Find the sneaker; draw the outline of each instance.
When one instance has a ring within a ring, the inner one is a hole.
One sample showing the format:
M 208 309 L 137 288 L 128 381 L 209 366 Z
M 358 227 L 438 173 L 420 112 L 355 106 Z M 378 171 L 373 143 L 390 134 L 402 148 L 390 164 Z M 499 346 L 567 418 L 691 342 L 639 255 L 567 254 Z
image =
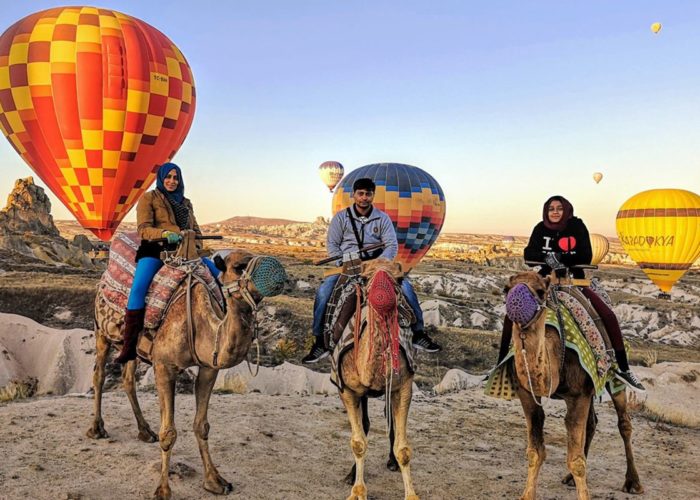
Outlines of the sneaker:
M 412 344 L 414 348 L 430 353 L 434 353 L 442 350 L 442 347 L 431 339 L 425 332 L 421 331 L 422 332 L 414 332 L 412 339 Z
M 646 389 L 633 372 L 630 370 L 625 371 L 617 370 L 614 377 L 621 381 L 627 385 L 631 388 L 637 391 L 644 392 Z
M 309 354 L 302 359 L 302 364 L 314 364 L 327 357 L 330 353 L 325 347 L 322 337 L 320 341 L 317 339 L 312 348 Z

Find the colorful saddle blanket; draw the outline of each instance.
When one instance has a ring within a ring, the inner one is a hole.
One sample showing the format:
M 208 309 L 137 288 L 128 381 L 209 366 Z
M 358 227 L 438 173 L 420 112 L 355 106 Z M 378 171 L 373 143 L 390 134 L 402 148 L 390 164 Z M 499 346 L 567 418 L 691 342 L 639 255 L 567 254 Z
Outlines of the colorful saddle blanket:
M 166 264 L 158 272 L 152 282 L 146 297 L 146 306 L 144 326 L 150 329 L 156 329 L 161 322 L 173 298 L 175 291 L 183 280 L 191 273 L 205 284 L 208 291 L 223 310 L 224 298 L 219 286 L 207 267 L 198 259 L 194 261 L 188 261 L 182 266 L 176 267 Z M 140 239 L 137 233 L 121 233 L 115 237 L 110 249 L 110 256 L 107 269 L 103 274 L 98 289 L 109 306 L 117 312 L 123 314 L 126 308 L 135 270 L 135 260 L 136 252 L 140 244 Z
M 624 389 L 624 384 L 614 378 L 613 365 L 603 374 L 599 374 L 596 356 L 573 316 L 567 308 L 562 307 L 561 311 L 566 347 L 573 350 L 577 353 L 581 365 L 588 374 L 593 382 L 596 396 L 601 395 L 607 384 L 613 394 Z M 510 352 L 491 374 L 486 383 L 485 394 L 497 398 L 510 400 L 516 397 L 517 381 L 513 379 L 509 366 L 515 353 L 512 346 Z M 556 312 L 548 308 L 546 312 L 546 324 L 556 329 L 562 335 L 560 330 Z
M 580 300 L 587 300 L 583 295 L 579 294 L 578 298 L 565 291 L 557 291 L 557 297 L 560 303 L 570 312 L 573 319 L 588 343 L 595 358 L 597 371 L 599 376 L 603 377 L 609 370 L 613 361 L 610 356 L 601 332 Z
M 342 392 L 344 385 L 339 369 L 342 356 L 350 350 L 354 345 L 353 322 L 352 318 L 343 331 L 340 341 L 336 344 L 331 356 L 331 372 L 330 379 Z M 412 332 L 409 327 L 400 321 L 399 340 L 399 345 L 406 358 L 408 366 L 413 374 L 416 370 L 416 366 L 414 358 L 414 349 L 412 343 Z M 364 326 L 367 320 L 367 312 L 368 308 L 363 308 L 361 321 Z M 363 335 L 367 332 L 369 328 L 365 327 L 362 333 Z

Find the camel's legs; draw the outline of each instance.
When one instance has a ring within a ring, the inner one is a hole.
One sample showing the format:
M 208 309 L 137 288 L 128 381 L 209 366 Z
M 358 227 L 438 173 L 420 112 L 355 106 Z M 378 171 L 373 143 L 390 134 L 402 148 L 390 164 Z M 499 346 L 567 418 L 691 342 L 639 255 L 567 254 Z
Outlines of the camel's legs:
M 574 478 L 576 486 L 578 500 L 588 500 L 590 496 L 587 483 L 586 457 L 584 453 L 588 416 L 591 405 L 591 396 L 581 396 L 566 398 L 567 410 L 567 414 L 565 420 L 567 431 L 567 465 Z
M 105 367 L 110 348 L 110 344 L 97 327 L 95 331 L 96 345 L 96 356 L 93 376 L 94 398 L 94 416 L 93 423 L 86 433 L 88 437 L 95 439 L 108 438 L 109 436 L 104 428 L 104 424 L 101 413 L 101 407 L 103 387 L 105 378 Z
M 402 385 L 399 390 L 392 393 L 391 398 L 392 411 L 396 437 L 393 450 L 401 471 L 404 484 L 405 496 L 405 500 L 418 500 L 419 498 L 416 494 L 413 486 L 410 469 L 410 463 L 412 452 L 407 439 L 407 420 L 412 394 L 412 377 L 409 377 Z
M 156 362 L 154 365 L 154 370 L 160 405 L 161 423 L 159 435 L 162 462 L 161 467 L 161 476 L 160 483 L 154 494 L 154 498 L 158 500 L 169 500 L 171 497 L 171 491 L 168 480 L 169 468 L 171 452 L 177 438 L 177 434 L 174 422 L 174 411 L 175 385 L 177 373 L 177 367 Z
M 208 436 L 210 428 L 207 417 L 208 408 L 211 394 L 217 377 L 218 371 L 207 367 L 200 367 L 198 375 L 195 383 L 196 411 L 193 428 L 198 444 L 200 453 L 204 467 L 204 487 L 206 490 L 216 494 L 227 494 L 231 492 L 233 487 L 230 483 L 221 477 L 210 456 L 208 444 Z
M 353 391 L 346 387 L 340 394 L 341 399 L 346 409 L 351 426 L 352 435 L 350 443 L 355 459 L 356 469 L 355 482 L 352 488 L 351 493 L 347 500 L 367 500 L 367 489 L 364 480 L 364 465 L 365 455 L 367 451 L 367 439 L 362 427 L 361 414 L 359 407 L 361 398 L 356 395 Z
M 158 440 L 158 436 L 153 432 L 144 417 L 137 398 L 135 383 L 136 360 L 132 360 L 125 364 L 122 370 L 123 387 L 129 399 L 137 424 L 139 431 L 138 438 L 142 441 L 152 443 Z
M 632 429 L 631 419 L 627 410 L 627 404 L 626 391 L 621 391 L 615 394 L 611 394 L 613 403 L 618 417 L 618 428 L 624 442 L 627 466 L 625 482 L 623 486 L 623 491 L 634 494 L 640 494 L 644 492 L 644 489 L 640 482 L 638 474 L 635 465 L 631 441 Z
M 588 416 L 586 430 L 586 439 L 584 451 L 586 459 L 587 459 L 591 443 L 594 436 L 597 424 L 597 417 L 595 413 L 594 402 L 592 398 Z M 575 488 L 575 482 L 572 474 L 568 473 L 562 481 L 562 483 Z
M 528 390 L 519 385 L 518 394 L 526 418 L 528 437 L 528 444 L 526 454 L 528 462 L 528 474 L 526 486 L 521 498 L 523 500 L 534 500 L 536 496 L 537 481 L 540 468 L 546 457 L 543 432 L 545 416 L 543 409 L 535 403 L 532 396 Z
M 369 431 L 370 427 L 370 421 L 368 413 L 368 396 L 365 395 L 360 398 L 361 411 L 362 417 L 362 425 L 365 436 L 368 436 Z M 351 485 L 355 484 L 356 470 L 356 466 L 357 465 L 353 464 L 351 469 L 345 479 L 346 484 Z

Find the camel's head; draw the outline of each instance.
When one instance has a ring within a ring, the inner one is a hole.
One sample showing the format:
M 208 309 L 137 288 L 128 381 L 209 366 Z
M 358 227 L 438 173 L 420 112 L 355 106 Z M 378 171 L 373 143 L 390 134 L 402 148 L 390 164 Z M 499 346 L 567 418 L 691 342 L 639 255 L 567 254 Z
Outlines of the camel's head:
M 543 305 L 546 298 L 550 283 L 550 277 L 543 278 L 538 273 L 532 272 L 521 272 L 511 277 L 504 290 L 506 294 L 506 313 L 509 319 L 520 326 L 521 328 L 525 328 L 530 325 L 543 309 Z
M 220 279 L 224 289 L 230 295 L 239 292 L 248 303 L 247 294 L 256 305 L 265 297 L 275 296 L 282 292 L 287 276 L 283 266 L 276 258 L 269 256 L 256 256 L 246 250 L 238 249 L 219 251 L 214 258 L 215 266 L 222 271 Z
M 361 274 L 363 278 L 368 279 L 375 275 L 379 271 L 383 271 L 387 273 L 395 280 L 402 278 L 403 276 L 402 266 L 400 262 L 389 260 L 381 257 L 379 258 L 363 262 L 362 267 Z

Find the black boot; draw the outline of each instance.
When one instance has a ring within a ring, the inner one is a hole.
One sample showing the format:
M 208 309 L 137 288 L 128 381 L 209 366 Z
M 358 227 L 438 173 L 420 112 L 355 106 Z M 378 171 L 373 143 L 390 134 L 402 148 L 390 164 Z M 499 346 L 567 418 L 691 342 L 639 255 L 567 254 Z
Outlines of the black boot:
M 117 363 L 124 364 L 131 360 L 136 359 L 136 351 L 139 334 L 143 328 L 144 323 L 145 309 L 131 310 L 127 309 L 124 322 L 123 333 L 122 332 L 124 344 L 120 353 L 114 361 Z

